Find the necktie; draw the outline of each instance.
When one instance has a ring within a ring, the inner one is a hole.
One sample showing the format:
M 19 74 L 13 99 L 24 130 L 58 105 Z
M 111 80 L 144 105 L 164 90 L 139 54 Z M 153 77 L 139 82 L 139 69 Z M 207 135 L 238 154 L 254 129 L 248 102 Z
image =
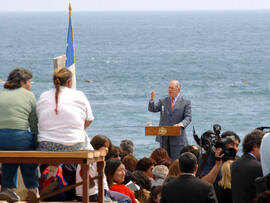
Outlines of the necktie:
M 173 109 L 174 105 L 173 100 L 175 99 L 171 98 L 171 112 Z

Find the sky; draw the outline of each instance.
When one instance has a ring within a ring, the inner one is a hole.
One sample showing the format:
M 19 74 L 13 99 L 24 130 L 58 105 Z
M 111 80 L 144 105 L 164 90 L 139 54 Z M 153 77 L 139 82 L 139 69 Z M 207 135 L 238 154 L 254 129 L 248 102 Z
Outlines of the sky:
M 68 10 L 68 3 L 71 2 L 73 11 L 152 11 L 150 10 L 156 11 L 165 10 L 163 11 L 172 10 L 251 10 L 270 9 L 270 0 L 0 0 L 0 11 L 64 11 Z

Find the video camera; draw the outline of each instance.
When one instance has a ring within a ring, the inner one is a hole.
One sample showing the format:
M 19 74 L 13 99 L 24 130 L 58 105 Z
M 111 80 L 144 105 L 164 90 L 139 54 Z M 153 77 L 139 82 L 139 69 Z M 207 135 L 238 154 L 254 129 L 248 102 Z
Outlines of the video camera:
M 217 148 L 222 148 L 222 150 L 221 154 L 224 154 L 223 159 L 223 160 L 234 159 L 236 155 L 236 152 L 234 148 L 226 148 L 226 145 L 235 141 L 235 136 L 233 135 L 227 135 L 223 137 L 220 136 L 221 126 L 218 124 L 214 124 L 213 127 L 213 131 L 211 130 L 209 130 L 203 133 L 199 139 L 198 135 L 196 133 L 194 126 L 193 129 L 193 137 L 197 144 L 205 150 L 207 154 L 211 154 L 209 153 L 215 154 Z
M 270 127 L 268 126 L 264 126 L 260 127 L 255 128 L 259 130 L 260 130 L 266 133 L 270 133 Z

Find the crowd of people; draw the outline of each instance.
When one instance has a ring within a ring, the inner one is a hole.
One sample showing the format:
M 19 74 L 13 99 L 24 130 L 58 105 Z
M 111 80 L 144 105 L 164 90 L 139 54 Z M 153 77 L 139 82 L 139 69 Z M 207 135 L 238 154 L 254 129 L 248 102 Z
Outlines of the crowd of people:
M 107 149 L 104 179 L 105 200 L 126 203 L 177 203 L 181 202 L 192 203 L 216 202 L 225 203 L 255 203 L 270 202 L 270 174 L 270 151 L 268 147 L 270 143 L 270 135 L 262 130 L 256 129 L 246 135 L 242 142 L 243 155 L 239 157 L 238 152 L 241 141 L 239 136 L 234 131 L 226 131 L 221 134 L 211 131 L 206 132 L 197 140 L 197 145 L 188 145 L 185 129 L 191 121 L 191 102 L 179 95 L 181 87 L 180 83 L 174 80 L 169 83 L 168 90 L 169 96 L 161 99 L 155 104 L 155 92 L 151 93 L 148 108 L 149 112 L 160 112 L 160 125 L 167 125 L 181 128 L 181 136 L 169 137 L 171 136 L 156 137 L 161 146 L 156 149 L 148 156 L 138 160 L 134 155 L 135 147 L 131 139 L 122 140 L 119 146 L 114 145 L 109 137 L 99 134 L 90 139 L 84 130 L 93 122 L 94 118 L 90 104 L 85 95 L 80 91 L 72 89 L 72 73 L 66 68 L 55 69 L 53 76 L 54 88 L 41 94 L 37 102 L 34 95 L 31 91 L 31 80 L 33 76 L 30 70 L 23 68 L 15 68 L 9 75 L 0 94 L 0 150 L 74 151 Z M 66 186 L 70 184 L 78 183 L 82 181 L 80 165 L 65 164 L 59 165 L 9 164 L 2 164 L 0 200 L 11 202 L 20 201 L 20 197 L 14 190 L 17 186 L 17 173 L 19 165 L 25 186 L 28 190 L 27 199 L 36 199 L 51 192 L 60 187 L 59 180 Z M 96 163 L 90 163 L 90 176 L 89 201 L 94 202 L 98 200 L 98 181 L 91 179 L 98 175 Z M 82 200 L 82 186 L 78 186 L 75 190 L 71 190 L 62 195 L 58 195 L 49 200 Z M 38 171 L 42 174 L 40 178 Z

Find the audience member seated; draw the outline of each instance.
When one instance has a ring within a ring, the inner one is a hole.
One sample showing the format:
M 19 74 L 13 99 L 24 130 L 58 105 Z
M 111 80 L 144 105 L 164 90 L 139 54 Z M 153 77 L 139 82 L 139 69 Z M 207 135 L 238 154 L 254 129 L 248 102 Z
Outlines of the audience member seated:
M 161 199 L 160 203 L 177 203 L 181 202 L 194 203 L 212 203 L 217 201 L 213 185 L 199 179 L 195 177 L 196 172 L 198 168 L 197 159 L 195 155 L 190 152 L 186 152 L 181 154 L 179 158 L 180 176 L 177 178 L 162 186 Z
M 231 178 L 232 194 L 232 198 L 234 203 L 252 203 L 256 195 L 256 191 L 255 180 L 258 177 L 262 176 L 262 170 L 260 162 L 260 148 L 262 137 L 263 139 L 264 132 L 259 130 L 255 130 L 248 134 L 244 137 L 243 146 L 243 155 L 238 159 L 234 161 L 231 165 Z
M 135 156 L 134 156 L 130 154 L 128 155 L 126 155 L 122 161 L 122 162 L 125 166 L 125 167 L 128 171 L 132 172 L 136 170 L 136 166 L 138 161 Z
M 233 160 L 226 160 L 228 161 L 224 162 L 221 168 L 222 179 L 218 182 L 218 185 L 216 193 L 218 200 L 219 203 L 232 203 L 231 183 L 231 172 L 230 167 Z
M 134 143 L 129 139 L 124 139 L 126 140 L 122 140 L 120 143 L 120 148 L 122 153 L 121 154 L 121 160 L 123 160 L 123 158 L 127 155 L 133 155 L 134 151 Z
M 156 165 L 166 165 L 169 169 L 169 167 L 172 163 L 172 161 L 168 154 L 169 153 L 165 150 L 167 149 L 162 148 L 158 148 L 156 149 L 151 153 L 150 158 L 152 158 L 156 163 Z
M 105 172 L 109 188 L 113 191 L 119 192 L 123 194 L 128 196 L 132 201 L 132 203 L 137 203 L 134 193 L 126 186 L 123 183 L 125 179 L 126 171 L 125 167 L 120 160 L 116 159 L 110 159 L 112 160 L 107 160 L 105 168 Z
M 114 145 L 112 145 L 112 147 L 110 151 L 108 152 L 105 158 L 105 160 L 107 160 L 116 159 L 121 160 L 121 149 L 118 147 Z
M 169 175 L 178 177 L 180 174 L 179 161 L 177 158 L 176 161 L 175 159 L 169 168 L 168 176 Z
M 254 202 L 255 203 L 270 203 L 270 190 L 267 190 L 263 192 L 258 194 L 255 199 Z
M 89 173 L 90 178 L 89 201 L 94 202 L 98 201 L 98 179 L 92 180 L 91 178 L 98 176 L 97 167 L 97 163 L 95 162 L 90 164 L 90 168 Z M 104 181 L 105 199 L 109 200 L 125 202 L 131 202 L 131 199 L 127 196 L 121 193 L 109 190 L 109 188 L 107 182 L 106 177 L 104 174 L 103 181 Z M 107 150 L 111 145 L 111 140 L 107 137 L 101 134 L 98 134 L 92 138 L 91 142 L 90 142 L 92 146 L 95 150 L 99 150 L 103 149 Z M 78 183 L 82 181 L 81 172 L 81 167 L 82 166 L 78 165 L 76 173 L 76 183 Z M 76 188 L 76 193 L 77 199 L 78 201 L 82 201 L 82 185 L 81 185 L 77 187 Z
M 162 185 L 164 181 L 168 174 L 169 170 L 168 170 L 167 166 L 163 165 L 157 165 L 153 168 L 152 172 L 153 174 L 152 187 L 155 186 L 157 186 Z
M 148 177 L 149 176 L 146 176 L 144 172 L 137 170 L 133 172 L 133 175 L 135 179 L 135 181 L 134 181 L 140 188 L 139 190 L 135 191 L 135 196 L 137 200 L 141 203 L 147 203 L 150 198 L 151 182 Z
M 29 69 L 21 68 L 17 68 L 10 72 L 6 82 L 4 84 L 4 88 L 0 92 L 0 150 L 35 150 L 36 146 L 36 137 L 38 133 L 36 110 L 36 100 L 34 95 L 31 91 L 31 84 L 32 74 Z M 19 165 L 25 186 L 28 188 L 28 198 L 39 198 L 38 187 L 38 169 L 36 164 L 2 164 L 2 188 L 0 194 L 0 200 L 5 200 L 11 202 L 20 201 L 20 197 L 11 189 L 17 188 L 17 172 Z
M 152 187 L 150 195 L 150 199 L 149 199 L 148 203 L 160 203 L 161 195 L 162 186 L 155 186 L 157 187 Z
M 136 169 L 136 170 L 140 170 L 144 172 L 149 178 L 153 178 L 152 169 L 154 168 L 155 162 L 153 159 L 144 157 L 145 158 L 140 159 L 137 164 Z

